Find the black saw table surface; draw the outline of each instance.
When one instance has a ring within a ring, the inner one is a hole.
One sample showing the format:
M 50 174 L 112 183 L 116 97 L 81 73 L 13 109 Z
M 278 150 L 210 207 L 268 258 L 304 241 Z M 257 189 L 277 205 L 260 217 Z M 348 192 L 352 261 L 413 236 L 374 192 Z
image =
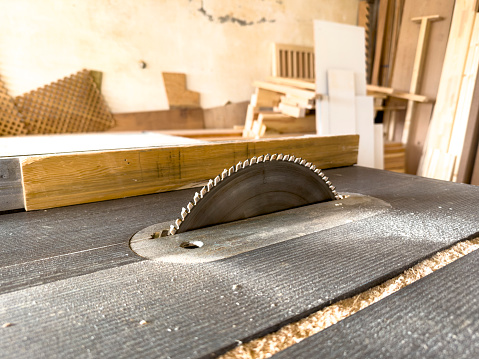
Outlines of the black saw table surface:
M 210 263 L 185 264 L 157 262 L 140 258 L 129 247 L 129 240 L 134 233 L 155 223 L 174 220 L 196 190 L 187 190 L 31 212 L 0 214 L 0 326 L 6 322 L 13 324 L 0 329 L 0 357 L 29 358 L 33 357 L 64 358 L 102 357 L 113 358 L 186 358 L 215 357 L 242 342 L 272 332 L 285 324 L 303 317 L 335 301 L 357 294 L 394 276 L 423 259 L 463 239 L 476 237 L 479 230 L 478 187 L 457 184 L 359 167 L 347 167 L 324 171 L 340 192 L 352 192 L 376 197 L 390 203 L 391 209 L 378 215 Z M 428 347 L 434 347 L 434 340 L 441 340 L 441 335 L 427 335 L 428 328 L 425 323 L 418 337 L 393 328 L 401 326 L 401 310 L 419 315 L 429 307 L 407 305 L 408 294 L 398 294 L 392 305 L 397 306 L 390 331 L 383 333 L 382 341 L 369 340 L 357 357 L 365 357 L 386 341 L 383 336 L 394 335 L 405 344 L 397 347 L 396 356 L 401 358 L 401 348 L 411 348 L 410 341 L 420 342 L 423 336 Z M 405 293 L 415 296 L 414 288 L 427 292 L 451 286 L 458 295 L 469 289 L 478 291 L 469 282 L 478 276 L 463 277 L 442 275 L 443 280 L 421 280 Z M 348 325 L 362 327 L 362 335 L 367 336 L 388 312 L 380 303 L 363 314 L 352 316 Z M 457 353 L 470 347 L 473 336 L 459 333 L 477 329 L 474 319 L 455 326 Z M 349 330 L 338 336 L 329 336 L 319 344 L 340 347 L 355 331 Z M 477 317 L 477 306 L 449 307 L 447 300 L 440 308 L 458 311 L 464 316 Z M 467 265 L 473 274 L 479 270 L 477 256 L 467 255 Z M 436 351 L 434 357 L 447 357 L 447 351 Z M 330 333 L 344 323 L 340 323 L 323 332 Z M 436 326 L 448 335 L 449 326 Z M 308 357 L 306 347 L 301 354 Z

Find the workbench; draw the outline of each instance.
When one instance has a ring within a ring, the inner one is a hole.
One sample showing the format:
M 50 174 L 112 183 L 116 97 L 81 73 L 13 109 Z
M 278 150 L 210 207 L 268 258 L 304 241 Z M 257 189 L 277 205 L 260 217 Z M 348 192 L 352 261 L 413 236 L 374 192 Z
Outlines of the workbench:
M 388 203 L 391 208 L 376 215 L 209 263 L 169 263 L 143 259 L 130 249 L 129 240 L 138 231 L 153 224 L 175 219 L 197 189 L 188 189 L 29 212 L 19 211 L 0 214 L 0 325 L 10 323 L 1 327 L 0 356 L 20 358 L 43 357 L 54 358 L 121 357 L 136 358 L 206 358 L 218 356 L 241 343 L 270 333 L 331 303 L 355 295 L 396 275 L 434 253 L 464 239 L 477 236 L 479 231 L 478 187 L 353 166 L 325 170 L 340 193 L 357 193 L 377 198 Z M 408 356 L 441 358 L 478 356 L 479 346 L 477 339 L 478 254 L 471 254 L 382 301 L 281 353 L 277 357 L 402 357 Z

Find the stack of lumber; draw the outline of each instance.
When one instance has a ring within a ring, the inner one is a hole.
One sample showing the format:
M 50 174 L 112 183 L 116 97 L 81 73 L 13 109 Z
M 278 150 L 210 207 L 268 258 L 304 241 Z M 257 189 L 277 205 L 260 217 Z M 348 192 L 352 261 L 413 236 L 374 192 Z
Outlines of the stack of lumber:
M 281 134 L 299 134 L 316 133 L 315 114 L 315 101 L 318 97 L 315 93 L 315 85 L 313 81 L 288 78 L 276 77 L 272 77 L 265 81 L 257 81 L 254 83 L 255 91 L 248 106 L 243 134 L 243 137 L 258 138 L 268 135 Z
M 455 2 L 448 42 L 440 80 L 436 103 L 427 133 L 427 137 L 419 167 L 418 174 L 432 178 L 470 183 L 474 172 L 479 172 L 479 168 L 475 165 L 478 148 L 478 139 L 479 125 L 478 121 L 479 107 L 478 77 L 479 59 L 477 55 L 479 46 L 479 15 L 477 11 L 477 0 L 461 0 Z

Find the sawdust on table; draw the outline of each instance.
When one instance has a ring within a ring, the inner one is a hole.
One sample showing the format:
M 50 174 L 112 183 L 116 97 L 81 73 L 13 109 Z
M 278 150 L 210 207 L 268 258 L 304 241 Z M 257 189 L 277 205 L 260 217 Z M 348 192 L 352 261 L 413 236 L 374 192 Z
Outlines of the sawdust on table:
M 437 270 L 479 248 L 479 237 L 474 239 L 460 242 L 446 250 L 440 252 L 410 268 L 400 275 L 355 296 L 335 303 L 297 322 L 289 324 L 275 332 L 262 337 L 240 345 L 223 355 L 218 359 L 230 359 L 234 358 L 245 359 L 257 359 L 268 358 L 280 351 L 285 349 L 357 312 Z

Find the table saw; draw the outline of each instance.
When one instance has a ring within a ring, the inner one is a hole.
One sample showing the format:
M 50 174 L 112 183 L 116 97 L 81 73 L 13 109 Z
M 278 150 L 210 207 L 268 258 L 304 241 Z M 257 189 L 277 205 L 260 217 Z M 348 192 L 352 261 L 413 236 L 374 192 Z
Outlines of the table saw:
M 296 164 L 317 175 L 324 184 L 322 198 L 293 209 L 277 208 L 274 213 L 260 212 L 258 217 L 247 214 L 230 224 L 220 220 L 180 233 L 179 229 L 195 209 L 230 173 L 220 173 L 209 186 L 33 211 L 10 211 L 0 214 L 0 291 L 1 357 L 76 357 L 211 358 L 224 353 L 241 343 L 263 336 L 339 300 L 350 297 L 395 276 L 425 258 L 462 240 L 479 236 L 478 187 L 435 180 L 355 166 L 348 166 L 315 172 L 314 164 L 300 160 Z M 477 254 L 471 254 L 384 300 L 280 353 L 277 357 L 474 357 L 479 351 L 477 337 Z M 211 202 L 223 212 L 240 200 L 242 192 L 226 205 Z M 263 180 L 264 170 L 252 174 L 257 187 Z M 255 157 L 256 167 L 266 161 Z

